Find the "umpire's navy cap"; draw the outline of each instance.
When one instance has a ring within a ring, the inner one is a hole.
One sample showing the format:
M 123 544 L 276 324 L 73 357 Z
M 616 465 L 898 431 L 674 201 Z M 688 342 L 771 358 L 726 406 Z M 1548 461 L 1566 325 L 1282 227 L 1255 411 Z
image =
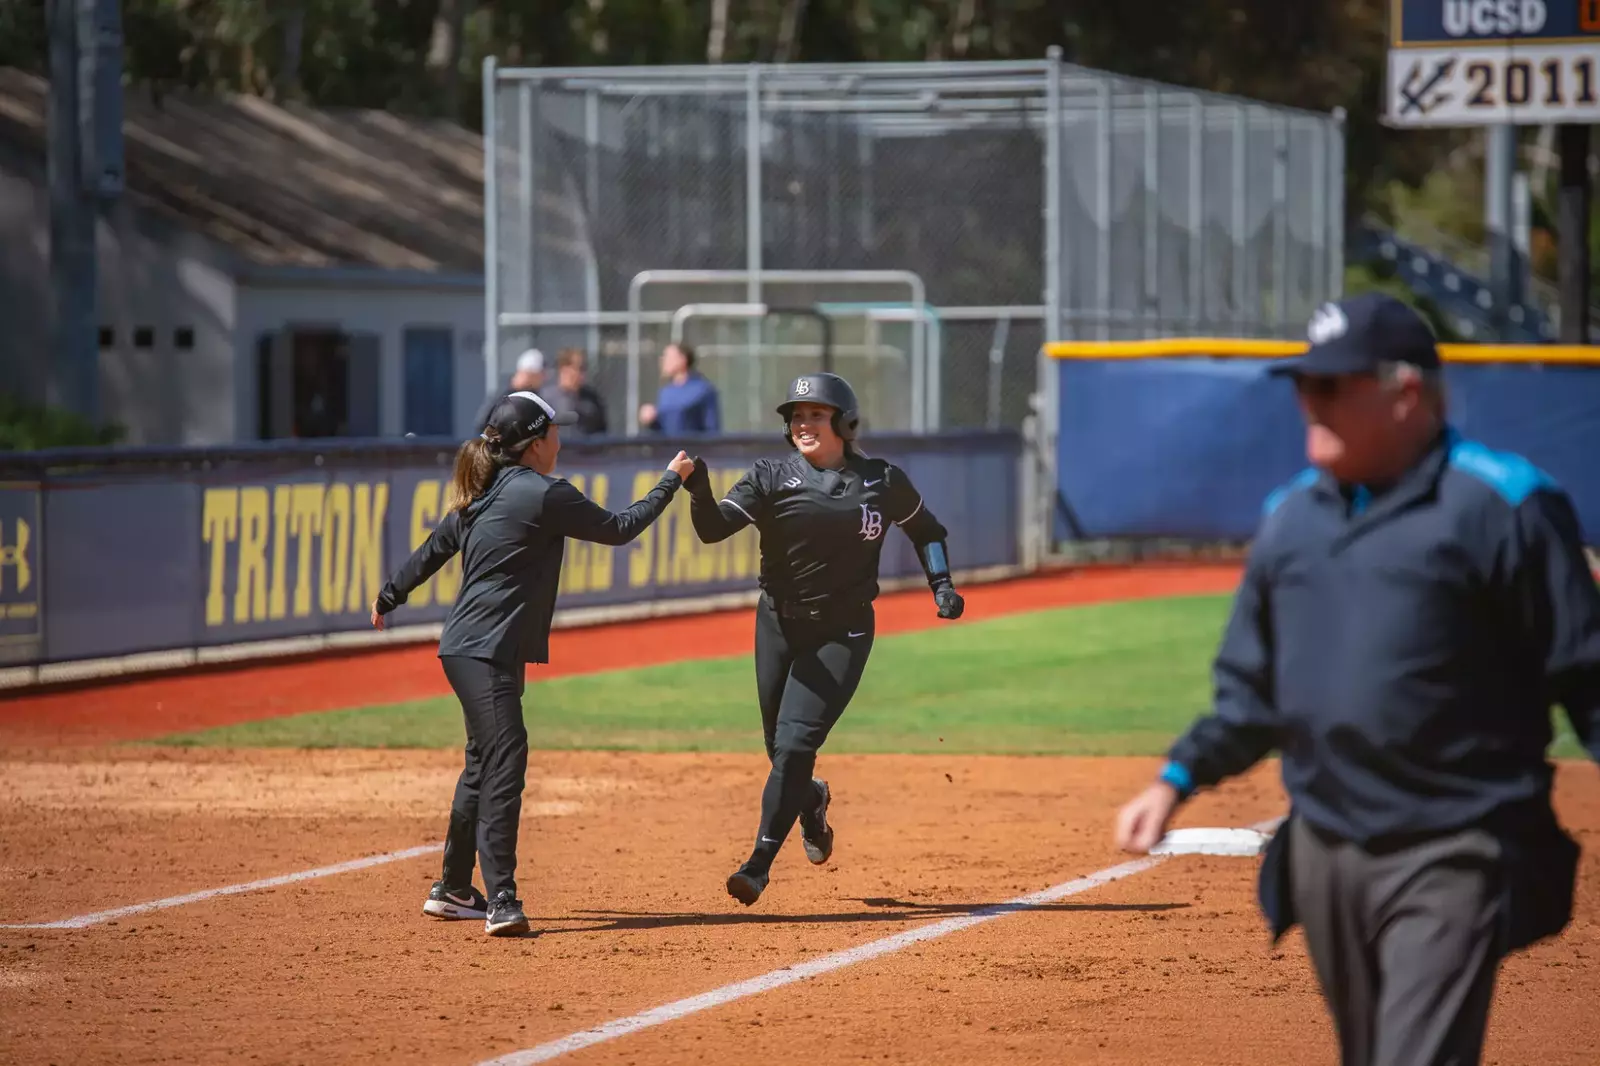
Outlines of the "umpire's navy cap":
M 1324 305 L 1313 314 L 1306 332 L 1311 344 L 1303 355 L 1273 365 L 1267 372 L 1274 376 L 1328 377 L 1349 374 L 1371 374 L 1383 363 L 1407 363 L 1422 369 L 1436 369 L 1441 365 L 1434 334 L 1424 319 L 1412 308 L 1396 298 L 1380 293 L 1366 293 Z
M 542 398 L 530 391 L 520 391 L 509 394 L 497 403 L 492 410 L 484 432 L 479 435 L 490 440 L 487 429 L 494 428 L 505 451 L 518 452 L 533 440 L 543 437 L 551 424 L 563 426 L 573 424 L 578 417 L 575 410 L 558 413 Z

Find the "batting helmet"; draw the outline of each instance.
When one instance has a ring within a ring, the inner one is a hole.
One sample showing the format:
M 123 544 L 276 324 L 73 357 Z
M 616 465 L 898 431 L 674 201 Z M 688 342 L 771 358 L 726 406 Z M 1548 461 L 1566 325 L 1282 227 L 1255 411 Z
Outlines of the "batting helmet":
M 793 380 L 788 389 L 786 401 L 775 409 L 784 418 L 785 437 L 790 438 L 789 424 L 794 406 L 803 403 L 811 403 L 832 407 L 835 413 L 832 418 L 833 429 L 845 442 L 854 441 L 860 424 L 859 405 L 853 389 L 845 379 L 833 373 L 815 373 L 802 375 Z

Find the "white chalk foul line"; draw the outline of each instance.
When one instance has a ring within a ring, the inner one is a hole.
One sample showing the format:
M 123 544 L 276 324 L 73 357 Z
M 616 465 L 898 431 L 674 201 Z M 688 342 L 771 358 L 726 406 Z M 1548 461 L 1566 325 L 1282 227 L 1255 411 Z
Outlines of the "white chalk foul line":
M 2 929 L 79 929 L 133 915 L 185 905 L 219 897 L 255 891 L 303 881 L 346 873 L 443 851 L 443 843 L 435 843 L 298 872 L 237 884 L 203 890 L 183 895 L 96 912 L 48 922 L 10 924 L 0 923 Z
M 1151 856 L 1115 866 L 963 916 L 948 918 L 667 1004 L 530 1048 L 480 1062 L 477 1066 L 530 1066 L 722 1005 L 901 950 L 906 947 L 954 933 L 1012 913 L 1025 911 L 1126 878 L 1169 861 L 1168 856 Z M 1269 833 L 1283 821 L 1282 816 L 1248 827 L 1256 832 Z
M 912 945 L 951 934 L 1003 916 L 1072 896 L 1139 873 L 1169 860 L 1161 857 L 1133 860 L 1042 891 L 964 915 L 935 922 L 667 1004 L 533 1047 L 485 1061 L 478 1066 L 529 1066 L 655 1026 L 904 949 Z

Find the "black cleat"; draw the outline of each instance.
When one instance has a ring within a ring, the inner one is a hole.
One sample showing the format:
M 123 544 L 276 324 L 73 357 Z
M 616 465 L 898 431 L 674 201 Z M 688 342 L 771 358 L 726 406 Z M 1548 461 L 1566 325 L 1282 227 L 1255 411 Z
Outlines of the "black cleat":
M 521 901 L 516 899 L 510 890 L 502 890 L 489 905 L 485 923 L 485 932 L 492 936 L 517 936 L 529 931 L 529 923 L 523 910 Z
M 726 885 L 728 893 L 737 900 L 747 906 L 753 905 L 759 898 L 768 884 L 769 873 L 756 870 L 747 862 L 728 878 Z
M 831 856 L 834 843 L 834 831 L 827 821 L 827 813 L 831 797 L 829 785 L 821 779 L 812 779 L 821 799 L 816 806 L 802 813 L 800 820 L 803 848 L 808 859 L 812 864 L 819 865 L 825 864 Z
M 488 901 L 476 888 L 470 885 L 458 889 L 446 888 L 444 881 L 435 881 L 422 908 L 424 915 L 451 920 L 486 918 L 488 909 Z

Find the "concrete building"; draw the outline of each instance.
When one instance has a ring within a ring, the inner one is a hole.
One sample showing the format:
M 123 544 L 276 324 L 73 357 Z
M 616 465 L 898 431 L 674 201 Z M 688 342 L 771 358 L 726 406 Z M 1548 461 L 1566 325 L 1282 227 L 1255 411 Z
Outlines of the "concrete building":
M 133 444 L 210 444 L 290 437 L 461 434 L 484 397 L 483 152 L 481 137 L 454 124 L 371 111 L 321 111 L 245 97 L 222 99 L 130 89 L 125 102 L 126 193 L 104 213 L 98 228 L 101 408 Z M 0 67 L 0 323 L 0 388 L 37 403 L 51 400 L 49 215 L 46 176 L 47 83 L 39 77 Z M 545 255 L 551 270 L 564 273 L 563 257 Z

